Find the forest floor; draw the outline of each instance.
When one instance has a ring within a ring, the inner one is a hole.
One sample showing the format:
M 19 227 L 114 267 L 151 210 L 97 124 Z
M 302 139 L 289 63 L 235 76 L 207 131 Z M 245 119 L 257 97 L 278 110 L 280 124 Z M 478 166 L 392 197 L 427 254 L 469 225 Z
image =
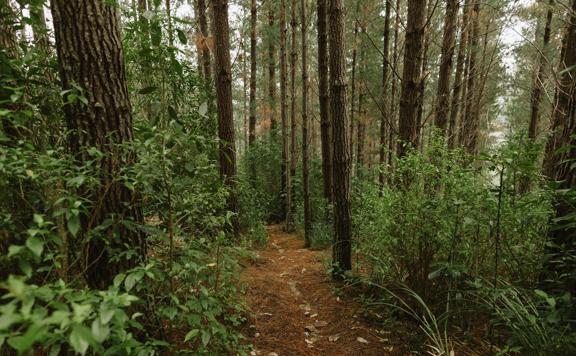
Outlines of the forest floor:
M 258 257 L 243 272 L 241 278 L 246 286 L 246 301 L 254 316 L 250 323 L 249 338 L 255 349 L 251 355 L 279 356 L 290 355 L 383 355 L 402 354 L 399 340 L 394 340 L 392 332 L 374 326 L 362 317 L 362 307 L 349 296 L 334 294 L 335 286 L 327 274 L 324 262 L 329 255 L 328 251 L 316 251 L 304 248 L 304 242 L 294 234 L 284 233 L 280 225 L 268 226 L 268 243 L 264 249 L 255 251 Z

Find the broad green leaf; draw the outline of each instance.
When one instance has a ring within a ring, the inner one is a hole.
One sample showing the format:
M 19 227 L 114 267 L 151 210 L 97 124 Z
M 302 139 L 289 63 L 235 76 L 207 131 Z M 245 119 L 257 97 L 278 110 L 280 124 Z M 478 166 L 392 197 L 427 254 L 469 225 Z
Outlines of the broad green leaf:
M 178 29 L 177 30 L 177 35 L 181 43 L 185 45 L 188 41 L 187 42 L 187 37 L 185 33 L 182 30 Z
M 199 109 L 198 111 L 201 116 L 206 116 L 208 109 L 208 104 L 207 102 L 203 102 L 199 107 Z
M 26 240 L 26 246 L 38 257 L 40 257 L 43 251 L 44 247 L 44 241 L 39 238 L 33 237 L 31 237 Z
M 110 333 L 110 328 L 102 323 L 100 319 L 95 319 L 92 324 L 91 327 L 92 334 L 95 340 L 100 343 L 104 342 L 107 338 Z
M 80 219 L 79 215 L 75 214 L 72 214 L 68 217 L 67 222 L 67 226 L 70 233 L 75 237 L 78 233 L 80 229 Z
M 72 329 L 69 339 L 70 344 L 77 353 L 84 355 L 88 349 L 90 345 L 91 337 L 90 331 L 84 326 L 77 324 L 75 324 Z
M 185 336 L 184 342 L 187 342 L 198 336 L 199 332 L 199 330 L 197 329 L 193 329 L 189 331 Z

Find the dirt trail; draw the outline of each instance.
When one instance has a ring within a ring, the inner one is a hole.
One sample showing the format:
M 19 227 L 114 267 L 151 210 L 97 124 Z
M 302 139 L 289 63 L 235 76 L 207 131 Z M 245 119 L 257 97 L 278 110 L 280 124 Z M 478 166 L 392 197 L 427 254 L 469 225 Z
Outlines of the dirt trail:
M 256 318 L 252 320 L 251 341 L 257 350 L 252 354 L 269 356 L 300 355 L 383 355 L 396 354 L 397 348 L 389 342 L 390 332 L 377 330 L 362 320 L 358 304 L 344 297 L 336 297 L 332 292 L 332 285 L 327 275 L 323 262 L 326 256 L 324 252 L 304 249 L 302 240 L 291 234 L 284 233 L 279 225 L 268 227 L 269 241 L 265 250 L 257 251 L 258 257 L 255 263 L 244 270 L 241 278 L 247 285 L 246 300 Z

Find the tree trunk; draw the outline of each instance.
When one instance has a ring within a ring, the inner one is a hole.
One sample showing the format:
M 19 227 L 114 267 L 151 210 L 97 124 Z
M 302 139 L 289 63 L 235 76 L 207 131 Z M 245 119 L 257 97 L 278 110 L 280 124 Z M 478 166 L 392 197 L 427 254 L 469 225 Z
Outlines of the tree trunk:
M 357 74 L 359 78 L 358 82 L 358 105 L 356 118 L 357 124 L 357 130 L 356 167 L 356 172 L 360 177 L 365 164 L 365 145 L 366 129 L 364 101 L 365 97 L 365 83 L 364 72 L 365 66 L 364 49 L 360 47 L 359 58 L 359 73 Z
M 332 132 L 332 126 L 329 111 L 328 74 L 328 39 L 326 23 L 327 17 L 326 0 L 317 0 L 317 24 L 318 46 L 318 77 L 321 132 L 322 161 L 323 183 L 324 198 L 331 203 L 333 197 L 332 176 Z
M 206 5 L 205 0 L 197 0 L 198 15 L 197 13 L 201 38 L 200 43 L 203 75 L 207 82 L 211 82 L 212 78 L 212 67 L 210 54 L 210 50 L 207 42 L 209 37 L 208 28 L 207 18 L 206 13 Z
M 457 27 L 457 22 L 459 6 L 458 0 L 448 0 L 446 3 L 446 10 L 444 24 L 444 30 L 441 53 L 440 65 L 437 90 L 435 116 L 435 124 L 442 132 L 442 134 L 445 138 L 447 128 L 448 116 L 450 109 L 449 103 L 450 97 L 450 79 L 452 71 L 452 65 Z
M 458 136 L 459 134 L 457 121 L 461 103 L 460 97 L 463 84 L 462 77 L 466 60 L 466 51 L 468 44 L 468 24 L 470 0 L 466 0 L 464 4 L 460 32 L 460 36 L 459 47 L 457 57 L 457 62 L 452 96 L 450 104 L 450 115 L 448 129 L 448 148 L 453 150 L 458 142 Z
M 280 0 L 280 93 L 281 115 L 282 147 L 281 178 L 281 218 L 286 220 L 287 216 L 286 206 L 287 207 L 287 194 L 289 158 L 288 153 L 289 145 L 288 136 L 287 107 L 287 74 L 286 41 L 286 7 L 285 0 Z
M 404 62 L 400 108 L 399 129 L 400 141 L 398 144 L 398 156 L 401 157 L 405 156 L 407 152 L 407 144 L 417 148 L 418 138 L 417 116 L 420 105 L 422 105 L 419 91 L 421 83 L 421 77 L 424 33 L 426 0 L 408 0 L 408 12 L 405 45 Z
M 256 0 L 251 0 L 250 15 L 250 72 L 249 113 L 249 145 L 253 144 L 255 140 L 256 122 L 256 83 L 257 69 L 256 65 L 257 61 L 256 54 L 256 33 L 257 15 Z M 253 178 L 255 178 L 255 172 L 251 172 L 254 173 Z
M 382 195 L 382 189 L 385 183 L 385 173 L 384 168 L 386 164 L 386 150 L 387 132 L 386 127 L 391 119 L 389 106 L 393 103 L 393 100 L 388 100 L 388 93 L 389 71 L 390 62 L 389 57 L 390 27 L 391 0 L 386 0 L 383 42 L 383 64 L 382 87 L 382 100 L 384 109 L 382 112 L 380 126 L 380 142 L 379 155 L 380 171 L 379 173 L 380 195 Z
M 277 125 L 276 110 L 276 86 L 275 69 L 276 65 L 275 58 L 275 47 L 274 38 L 271 34 L 274 27 L 274 11 L 273 2 L 269 2 L 268 17 L 269 34 L 268 39 L 268 73 L 269 85 L 268 89 L 269 103 L 270 120 L 271 130 L 274 135 Z
M 215 80 L 218 116 L 219 155 L 220 167 L 220 175 L 230 190 L 230 194 L 227 202 L 228 210 L 237 214 L 236 177 L 236 164 L 235 137 L 232 102 L 232 92 L 231 87 L 232 77 L 230 59 L 230 51 L 228 15 L 228 5 L 227 0 L 211 0 L 212 18 L 212 31 L 215 41 L 214 55 L 215 59 Z M 239 224 L 235 214 L 232 221 L 232 226 L 235 237 L 239 236 Z
M 541 93 L 542 95 L 546 59 L 542 53 L 539 58 L 537 74 L 533 86 L 531 101 L 531 112 L 528 136 L 530 139 L 535 140 L 538 134 L 538 125 L 540 113 L 540 109 Z M 549 10 L 548 8 L 543 38 L 543 44 L 542 51 L 544 52 L 549 44 L 551 35 L 552 11 L 554 4 L 554 0 L 549 0 Z
M 293 208 L 294 192 L 292 184 L 292 180 L 296 172 L 296 135 L 297 131 L 296 122 L 296 97 L 295 93 L 296 67 L 296 34 L 297 30 L 296 15 L 296 0 L 291 0 L 291 19 L 290 23 L 291 35 L 290 71 L 290 96 L 291 100 L 290 117 L 290 162 L 287 183 L 287 212 L 286 227 L 289 232 L 293 229 Z
M 145 258 L 145 240 L 143 234 L 125 227 L 123 220 L 129 219 L 139 223 L 143 222 L 142 212 L 135 193 L 120 182 L 121 169 L 134 160 L 134 154 L 117 146 L 133 140 L 131 105 L 128 93 L 119 26 L 119 17 L 116 8 L 98 0 L 52 0 L 51 4 L 60 74 L 63 90 L 73 90 L 77 85 L 83 90 L 82 95 L 88 100 L 88 104 L 74 103 L 63 106 L 70 133 L 69 148 L 81 163 L 92 159 L 83 148 L 92 147 L 106 154 L 100 161 L 99 171 L 100 183 L 96 189 L 86 193 L 88 198 L 97 200 L 88 215 L 82 215 L 82 237 L 86 238 L 85 258 L 80 259 L 87 264 L 79 267 L 84 271 L 87 283 L 94 288 L 105 288 L 116 274 L 134 265 L 135 261 L 113 261 L 110 248 L 124 250 L 126 245 L 136 248 L 140 247 L 139 256 Z M 113 215 L 116 226 L 106 229 L 99 239 L 91 232 Z
M 308 145 L 309 141 L 308 128 L 308 86 L 307 47 L 307 31 L 306 8 L 306 0 L 301 0 L 300 4 L 301 8 L 301 36 L 302 58 L 302 160 L 303 164 L 302 168 L 303 184 L 304 225 L 304 233 L 305 247 L 309 247 L 312 227 L 309 185 L 309 152 Z
M 472 29 L 470 43 L 470 54 L 468 66 L 467 93 L 465 107 L 465 114 L 462 124 L 461 145 L 465 147 L 466 151 L 471 154 L 476 154 L 478 146 L 479 124 L 475 111 L 479 109 L 476 106 L 476 100 L 477 90 L 475 81 L 478 71 L 476 60 L 477 60 L 478 48 L 479 23 L 480 3 L 476 0 L 472 8 L 471 19 Z
M 549 10 L 548 8 L 543 38 L 543 46 L 538 61 L 538 67 L 533 85 L 531 99 L 531 113 L 528 134 L 528 138 L 533 142 L 535 142 L 538 134 L 538 127 L 540 116 L 540 104 L 542 92 L 544 90 L 543 86 L 545 71 L 546 59 L 543 53 L 544 53 L 550 42 L 552 17 L 552 9 L 554 5 L 554 0 L 549 0 Z M 530 177 L 526 176 L 520 180 L 519 191 L 521 194 L 529 191 L 531 183 Z M 536 31 L 536 43 L 538 39 L 538 31 Z
M 358 39 L 359 26 L 357 17 L 359 16 L 360 2 L 361 1 L 357 0 L 356 4 L 355 13 L 353 21 L 354 25 L 354 30 L 352 50 L 351 77 L 350 107 L 350 118 L 349 122 L 350 126 L 349 133 L 349 138 L 351 166 L 351 174 L 354 175 L 354 141 L 356 118 L 356 110 L 355 106 L 357 75 L 357 49 L 359 40 Z
M 342 274 L 339 272 L 350 270 L 352 265 L 351 256 L 351 208 L 350 185 L 350 149 L 347 123 L 346 86 L 346 75 L 344 41 L 344 16 L 345 10 L 342 0 L 329 0 L 329 16 L 330 34 L 329 38 L 330 58 L 331 113 L 333 125 L 333 141 L 334 147 L 333 155 L 334 211 L 334 228 L 335 234 L 333 248 L 334 277 L 338 278 Z
M 388 151 L 389 149 L 388 159 L 389 169 L 392 170 L 394 166 L 394 159 L 396 151 L 397 143 L 398 117 L 397 119 L 397 96 L 398 78 L 394 74 L 392 81 L 390 113 L 390 128 L 388 144 Z M 394 30 L 393 60 L 392 66 L 394 73 L 398 73 L 398 61 L 399 57 L 398 48 L 399 37 L 400 19 L 400 14 L 399 9 L 401 4 L 401 0 L 396 0 L 395 13 L 396 11 Z
M 170 47 L 173 47 L 174 43 L 174 37 L 172 20 L 171 9 L 171 0 L 165 0 L 165 4 L 167 20 L 167 26 L 168 38 Z
M 564 35 L 563 42 L 564 47 L 560 64 L 561 75 L 557 84 L 555 105 L 552 117 L 552 133 L 547 143 L 544 164 L 544 173 L 552 180 L 557 181 L 559 185 L 555 198 L 555 216 L 557 220 L 561 220 L 554 229 L 549 229 L 549 238 L 555 247 L 550 247 L 548 252 L 555 257 L 549 260 L 547 268 L 550 272 L 555 272 L 555 279 L 559 275 L 573 273 L 574 263 L 568 262 L 576 244 L 576 227 L 570 223 L 574 219 L 569 216 L 574 214 L 573 195 L 570 199 L 570 192 L 576 188 L 576 174 L 572 166 L 576 160 L 576 140 L 573 135 L 576 130 L 576 78 L 573 73 L 576 65 L 576 0 L 572 0 L 567 28 Z M 576 284 L 573 279 L 568 282 L 568 291 L 575 292 Z M 566 149 L 558 151 L 561 147 Z

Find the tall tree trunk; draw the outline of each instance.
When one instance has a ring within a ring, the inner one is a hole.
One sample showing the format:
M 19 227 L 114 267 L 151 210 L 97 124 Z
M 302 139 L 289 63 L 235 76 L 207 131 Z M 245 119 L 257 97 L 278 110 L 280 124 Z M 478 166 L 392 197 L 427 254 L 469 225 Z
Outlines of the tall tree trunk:
M 455 40 L 457 28 L 457 22 L 459 6 L 458 0 L 448 0 L 446 3 L 446 9 L 444 23 L 444 29 L 441 53 L 436 100 L 435 119 L 435 124 L 442 132 L 442 134 L 445 138 L 447 128 L 448 116 L 450 109 L 449 103 L 450 97 L 450 79 L 452 71 L 452 64 L 455 45 Z
M 397 96 L 398 78 L 394 75 L 392 80 L 390 114 L 390 128 L 388 144 L 388 151 L 389 149 L 388 159 L 389 169 L 392 170 L 394 166 L 394 160 L 397 144 L 398 117 L 397 116 Z M 399 39 L 400 17 L 399 8 L 400 10 L 401 0 L 396 0 L 395 10 L 396 14 L 395 17 L 394 34 L 393 57 L 393 61 L 392 66 L 394 73 L 398 73 L 398 61 L 399 57 L 398 46 Z
M 277 124 L 276 111 L 276 84 L 275 69 L 276 65 L 275 58 L 275 49 L 274 36 L 272 35 L 272 31 L 274 27 L 274 2 L 269 2 L 268 17 L 269 34 L 268 39 L 268 74 L 269 84 L 268 91 L 269 103 L 270 121 L 272 133 L 275 134 Z
M 282 198 L 281 205 L 281 215 L 282 219 L 287 219 L 287 213 L 286 208 L 287 206 L 287 194 L 289 158 L 288 124 L 287 119 L 287 73 L 286 38 L 286 34 L 287 30 L 286 25 L 286 7 L 285 0 L 280 0 L 280 85 L 281 122 L 282 144 L 281 180 L 281 194 Z
M 453 87 L 453 91 L 450 104 L 450 115 L 448 127 L 448 148 L 453 149 L 458 142 L 458 123 L 457 121 L 459 114 L 461 103 L 461 99 L 460 97 L 463 84 L 462 77 L 466 60 L 466 50 L 468 46 L 468 28 L 470 0 L 466 0 L 464 4 L 460 30 L 460 37 L 454 83 Z
M 357 50 L 359 41 L 358 37 L 359 27 L 358 19 L 360 7 L 360 1 L 357 0 L 355 10 L 353 22 L 354 24 L 354 30 L 352 50 L 351 77 L 350 107 L 350 118 L 349 122 L 350 126 L 349 133 L 349 138 L 351 166 L 351 174 L 354 175 L 354 140 L 356 120 L 356 110 L 355 105 L 357 82 Z
M 416 141 L 415 146 L 421 151 L 423 151 L 424 141 L 424 123 L 423 119 L 425 99 L 425 92 L 428 75 L 428 59 L 430 43 L 430 31 L 424 28 L 424 33 L 423 52 L 421 66 L 422 66 L 420 83 L 418 91 L 419 91 L 419 96 L 418 100 L 419 104 L 417 112 L 417 117 L 416 122 L 417 128 Z M 427 6 L 425 21 L 431 18 L 437 2 L 434 4 L 428 4 L 431 6 Z
M 65 105 L 64 111 L 70 133 L 69 148 L 81 163 L 91 159 L 84 151 L 84 147 L 93 147 L 106 154 L 99 164 L 100 185 L 86 194 L 91 199 L 97 200 L 89 213 L 82 216 L 82 237 L 86 239 L 85 256 L 86 265 L 79 268 L 84 271 L 87 283 L 94 288 L 105 288 L 117 273 L 134 265 L 134 261 L 118 261 L 113 259 L 110 248 L 124 250 L 126 245 L 141 248 L 140 257 L 145 257 L 145 240 L 142 233 L 125 227 L 123 220 L 130 219 L 138 223 L 143 221 L 142 212 L 134 192 L 120 182 L 121 168 L 134 160 L 134 155 L 117 146 L 133 140 L 131 105 L 128 93 L 119 26 L 119 16 L 115 7 L 98 0 L 52 0 L 51 4 L 60 74 L 63 90 L 72 90 L 76 85 L 83 89 L 82 95 L 87 98 L 88 104 L 76 103 Z M 90 232 L 111 217 L 115 217 L 115 227 L 106 229 L 98 239 Z
M 528 136 L 530 139 L 535 140 L 538 133 L 538 126 L 540 114 L 540 106 L 541 96 L 543 89 L 543 85 L 545 70 L 546 59 L 544 55 L 545 51 L 549 44 L 551 35 L 551 26 L 553 13 L 552 12 L 554 4 L 554 0 L 549 0 L 549 10 L 548 8 L 543 38 L 542 54 L 539 56 L 537 73 L 533 85 L 531 100 L 531 112 Z
M 220 175 L 230 190 L 230 194 L 227 202 L 228 210 L 237 214 L 236 175 L 236 161 L 235 138 L 232 101 L 232 90 L 231 86 L 232 78 L 230 59 L 230 50 L 228 15 L 228 5 L 227 0 L 211 0 L 212 20 L 212 33 L 214 34 L 215 46 L 214 50 L 215 64 L 215 80 L 218 115 L 219 155 L 220 169 Z M 239 236 L 239 224 L 235 214 L 232 221 L 232 226 L 235 237 Z
M 301 0 L 300 4 L 301 20 L 302 73 L 302 159 L 303 194 L 304 216 L 304 233 L 305 247 L 309 247 L 312 227 L 309 185 L 309 151 L 308 147 L 309 143 L 308 124 L 308 81 L 307 46 L 307 35 L 306 0 Z
M 365 55 L 364 50 L 361 46 L 359 54 L 359 70 L 357 75 L 359 78 L 357 86 L 358 86 L 358 105 L 356 119 L 357 123 L 356 162 L 356 173 L 360 176 L 364 167 L 365 161 L 365 145 L 366 129 L 364 101 L 365 97 L 365 80 L 364 76 L 365 62 Z
M 398 156 L 403 157 L 407 151 L 406 145 L 411 145 L 417 148 L 418 136 L 417 117 L 419 106 L 422 105 L 419 91 L 421 83 L 421 77 L 425 18 L 426 0 L 408 0 L 408 12 L 405 45 L 402 90 L 400 102 L 400 108 L 399 129 L 400 141 L 398 144 Z
M 200 42 L 200 49 L 202 61 L 202 65 L 203 75 L 207 82 L 210 82 L 212 79 L 212 67 L 210 54 L 210 50 L 207 42 L 209 36 L 208 29 L 208 25 L 206 13 L 206 5 L 205 0 L 196 0 L 197 4 L 198 12 L 197 16 L 198 20 L 201 38 L 199 42 Z
M 557 278 L 560 274 L 573 273 L 574 263 L 567 262 L 576 245 L 576 228 L 569 217 L 574 214 L 574 202 L 570 195 L 576 187 L 576 172 L 572 166 L 576 160 L 576 140 L 573 135 L 576 130 L 576 78 L 574 69 L 576 65 L 576 0 L 573 0 L 563 40 L 564 47 L 560 63 L 561 74 L 556 89 L 556 100 L 552 118 L 552 133 L 547 143 L 544 164 L 544 173 L 552 180 L 559 182 L 559 186 L 555 198 L 555 216 L 557 220 L 562 220 L 557 228 L 548 230 L 549 239 L 555 246 L 548 251 L 555 256 L 549 260 L 547 268 L 556 275 L 551 278 Z M 568 291 L 575 292 L 576 288 L 576 283 L 573 279 L 568 282 Z
M 351 208 L 350 185 L 350 149 L 347 123 L 346 86 L 346 75 L 344 41 L 344 18 L 345 10 L 342 0 L 329 0 L 329 19 L 330 33 L 329 38 L 330 60 L 331 114 L 333 125 L 333 141 L 334 145 L 333 156 L 334 210 L 334 229 L 335 233 L 333 247 L 333 255 L 334 275 L 337 279 L 340 275 L 340 272 L 350 270 L 352 265 L 351 256 Z
M 390 16 L 392 4 L 391 3 L 392 0 L 386 0 L 385 4 L 385 16 L 383 36 L 383 64 L 382 87 L 382 100 L 384 109 L 382 112 L 380 124 L 380 139 L 379 156 L 380 170 L 379 175 L 380 195 L 382 195 L 382 189 L 385 183 L 385 173 L 384 168 L 386 164 L 387 129 L 385 128 L 390 124 L 391 116 L 389 115 L 391 111 L 389 107 L 394 101 L 388 99 L 389 65 L 390 66 L 389 52 L 390 32 Z
M 468 66 L 469 66 L 467 82 L 467 94 L 466 98 L 464 119 L 462 124 L 461 145 L 465 147 L 466 151 L 471 154 L 476 154 L 478 146 L 479 124 L 474 111 L 479 109 L 475 106 L 477 93 L 476 82 L 476 77 L 478 72 L 477 63 L 479 27 L 480 1 L 475 1 L 472 9 L 471 18 L 472 29 L 470 41 L 470 54 Z
M 291 35 L 290 70 L 290 96 L 291 100 L 290 117 L 290 162 L 287 183 L 287 212 L 286 227 L 289 232 L 293 229 L 293 208 L 294 192 L 292 184 L 292 180 L 296 172 L 296 133 L 297 128 L 296 121 L 296 95 L 295 91 L 296 71 L 296 34 L 297 30 L 296 15 L 296 0 L 291 0 L 291 18 L 290 25 Z
M 256 132 L 256 83 L 257 69 L 256 65 L 257 61 L 256 52 L 256 33 L 257 15 L 256 0 L 251 0 L 250 14 L 250 86 L 249 101 L 250 99 L 249 108 L 249 145 L 254 144 Z M 255 179 L 255 173 L 253 177 Z
M 541 54 L 538 59 L 538 67 L 533 84 L 531 99 L 531 113 L 528 134 L 528 138 L 533 142 L 535 142 L 538 134 L 538 127 L 540 115 L 540 104 L 543 87 L 546 59 L 544 54 L 550 42 L 552 17 L 553 16 L 552 11 L 554 4 L 554 0 L 549 0 L 549 7 L 547 13 L 545 27 L 543 37 L 543 44 Z M 526 176 L 520 180 L 519 191 L 521 193 L 529 192 L 531 183 L 530 177 Z M 536 43 L 538 40 L 539 31 L 536 31 Z
M 172 20 L 171 7 L 171 0 L 165 0 L 165 4 L 167 20 L 167 28 L 169 44 L 172 47 L 174 44 L 174 37 Z
M 242 136 L 239 140 L 243 140 L 244 152 L 248 152 L 249 136 L 249 126 L 248 122 L 249 112 L 249 92 L 247 60 L 247 52 L 243 38 L 244 36 L 243 33 L 239 43 L 241 55 L 243 92 L 242 102 L 243 106 L 243 129 Z
M 326 21 L 327 17 L 326 0 L 317 0 L 317 24 L 318 46 L 318 82 L 321 130 L 322 161 L 323 185 L 324 198 L 331 203 L 333 197 L 332 176 L 332 127 L 329 111 L 328 74 L 328 50 L 327 46 L 328 42 L 327 27 Z

